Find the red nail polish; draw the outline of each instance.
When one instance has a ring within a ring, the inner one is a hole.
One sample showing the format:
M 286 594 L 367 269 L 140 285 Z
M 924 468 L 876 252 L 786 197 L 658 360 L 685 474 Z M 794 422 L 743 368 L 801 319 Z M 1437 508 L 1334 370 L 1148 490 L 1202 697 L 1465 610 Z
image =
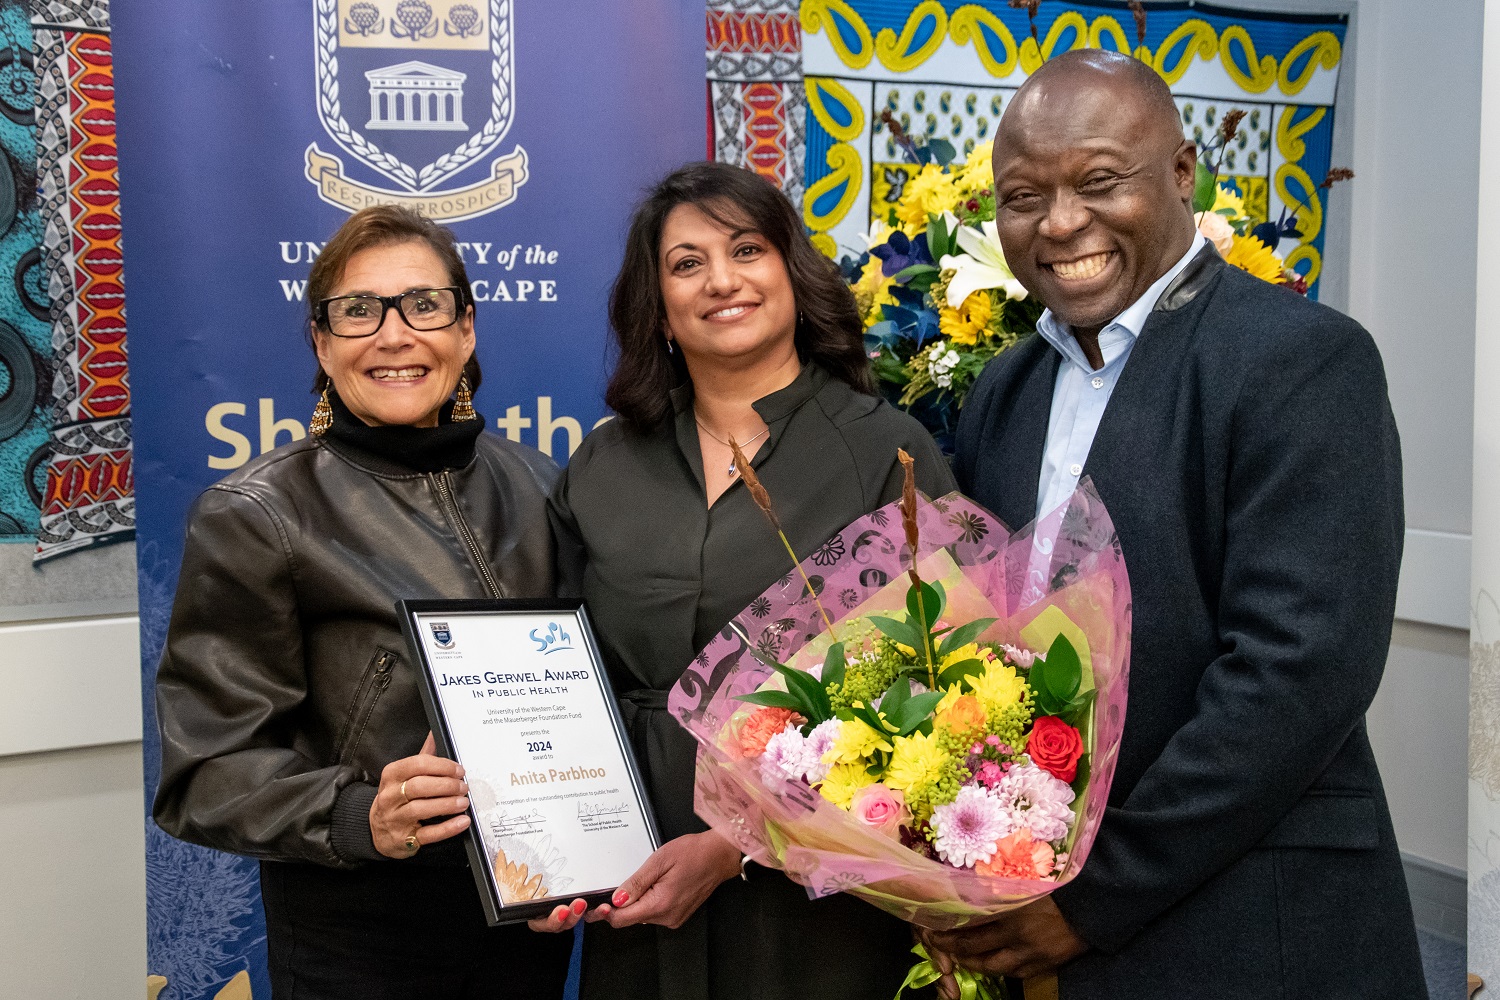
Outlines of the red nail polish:
M 568 909 L 562 906 L 559 906 L 554 910 L 553 917 L 554 922 L 563 923 L 567 918 L 569 914 Z
M 571 907 L 573 914 L 581 916 L 583 915 L 587 908 L 587 904 L 582 900 L 575 900 Z
M 622 907 L 629 902 L 630 897 L 627 892 L 620 890 L 615 893 L 612 899 L 613 904 L 618 907 Z

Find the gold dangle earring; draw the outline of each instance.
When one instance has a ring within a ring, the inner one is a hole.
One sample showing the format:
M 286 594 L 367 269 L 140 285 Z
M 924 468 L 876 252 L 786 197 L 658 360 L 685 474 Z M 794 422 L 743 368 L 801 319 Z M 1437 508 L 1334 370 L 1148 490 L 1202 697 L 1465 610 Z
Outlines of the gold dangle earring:
M 477 419 L 477 415 L 472 406 L 472 393 L 469 386 L 466 375 L 461 375 L 455 394 L 455 402 L 452 412 L 451 418 L 453 422 L 462 422 Z
M 318 402 L 315 407 L 309 425 L 309 431 L 312 436 L 317 437 L 323 436 L 331 426 L 333 419 L 333 413 L 329 399 L 329 386 L 325 386 Z

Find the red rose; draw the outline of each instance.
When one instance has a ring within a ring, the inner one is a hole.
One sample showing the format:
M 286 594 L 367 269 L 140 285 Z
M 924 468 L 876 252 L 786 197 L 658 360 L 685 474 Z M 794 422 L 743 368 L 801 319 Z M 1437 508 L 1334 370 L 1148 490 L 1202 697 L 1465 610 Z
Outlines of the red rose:
M 1058 718 L 1050 716 L 1043 716 L 1035 721 L 1026 749 L 1033 763 L 1062 781 L 1071 784 L 1077 776 L 1077 765 L 1084 752 L 1081 736 L 1077 729 Z

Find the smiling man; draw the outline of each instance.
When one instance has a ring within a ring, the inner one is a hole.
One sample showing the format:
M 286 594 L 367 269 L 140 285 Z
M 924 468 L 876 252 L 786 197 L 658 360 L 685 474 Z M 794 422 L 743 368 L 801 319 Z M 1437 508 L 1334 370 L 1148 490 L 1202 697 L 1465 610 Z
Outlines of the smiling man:
M 938 964 L 1027 979 L 1027 995 L 1078 998 L 1420 998 L 1426 996 L 1399 853 L 1363 718 L 1383 671 L 1392 622 L 1403 531 L 1400 452 L 1378 351 L 1366 332 L 1349 318 L 1227 266 L 1196 232 L 1190 210 L 1195 156 L 1167 87 L 1150 68 L 1127 56 L 1087 49 L 1057 57 L 1032 75 L 1005 112 L 995 143 L 997 224 L 1006 259 L 1018 279 L 1047 306 L 1036 337 L 993 361 L 965 405 L 955 467 L 961 488 L 1011 524 L 1021 525 L 1063 503 L 1084 476 L 1091 478 L 1113 517 L 1133 586 L 1133 651 L 1126 725 L 1109 804 L 1097 842 L 1081 873 L 1049 897 L 980 927 L 923 935 Z

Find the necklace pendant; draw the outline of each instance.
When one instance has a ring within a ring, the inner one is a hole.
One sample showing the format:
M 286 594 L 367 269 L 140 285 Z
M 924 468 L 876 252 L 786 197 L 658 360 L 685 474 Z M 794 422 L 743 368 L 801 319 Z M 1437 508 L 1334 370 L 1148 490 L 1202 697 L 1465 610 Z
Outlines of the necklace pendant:
M 737 474 L 736 464 L 732 461 L 730 462 L 727 472 L 728 478 L 733 479 Z

